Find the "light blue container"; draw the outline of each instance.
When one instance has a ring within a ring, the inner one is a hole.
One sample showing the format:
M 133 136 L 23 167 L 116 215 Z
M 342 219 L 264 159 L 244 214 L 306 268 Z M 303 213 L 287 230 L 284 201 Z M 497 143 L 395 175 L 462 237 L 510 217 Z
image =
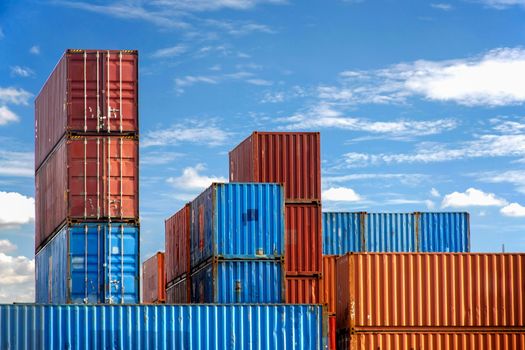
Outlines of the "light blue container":
M 221 349 L 244 350 L 262 350 L 295 349 L 313 350 L 326 349 L 326 329 L 323 325 L 323 310 L 321 305 L 142 305 L 0 305 L 0 349 L 22 350 L 43 349 L 69 349 L 73 350 L 104 349 L 132 349 L 137 350 L 154 349 L 217 350 Z
M 84 223 L 66 226 L 57 233 L 50 242 L 37 253 L 35 261 L 36 302 L 57 304 L 72 303 L 76 304 L 87 303 L 139 303 L 139 230 L 138 226 L 119 223 Z
M 202 264 L 212 257 L 231 259 L 274 259 L 284 257 L 284 199 L 283 186 L 278 184 L 260 183 L 216 183 L 207 189 L 191 203 L 191 264 L 192 268 Z
M 365 213 L 355 212 L 323 212 L 322 222 L 323 228 L 323 255 L 332 255 L 343 254 L 343 252 L 359 252 L 364 250 L 365 241 L 364 236 L 364 221 Z
M 191 276 L 191 299 L 192 303 L 283 303 L 285 299 L 284 290 L 283 267 L 282 260 L 217 260 L 215 259 L 195 272 Z
M 414 222 L 414 215 L 407 213 L 367 213 L 365 220 L 365 229 L 366 251 L 369 252 L 416 252 L 416 242 Z
M 440 212 L 438 213 L 426 212 L 416 213 L 418 217 L 418 252 L 470 252 L 470 221 L 469 214 L 465 212 Z

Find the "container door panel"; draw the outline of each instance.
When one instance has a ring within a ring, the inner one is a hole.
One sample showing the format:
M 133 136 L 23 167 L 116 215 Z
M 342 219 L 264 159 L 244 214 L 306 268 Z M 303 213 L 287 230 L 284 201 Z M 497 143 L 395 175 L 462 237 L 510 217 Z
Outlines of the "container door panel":
M 71 280 L 69 286 L 69 294 L 70 302 L 75 303 L 94 303 L 103 302 L 100 297 L 101 285 L 103 281 L 102 271 L 99 266 L 101 250 L 100 249 L 103 231 L 99 225 L 79 225 L 71 228 L 70 239 L 69 243 L 70 247 L 70 256 L 69 256 Z

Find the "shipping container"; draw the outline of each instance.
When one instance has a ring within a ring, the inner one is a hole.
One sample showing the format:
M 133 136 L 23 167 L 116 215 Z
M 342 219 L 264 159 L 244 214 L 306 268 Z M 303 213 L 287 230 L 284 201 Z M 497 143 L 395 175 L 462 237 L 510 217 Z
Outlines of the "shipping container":
M 48 155 L 63 136 L 64 134 L 77 132 L 86 133 L 138 133 L 138 56 L 137 51 L 95 50 L 67 50 L 58 63 L 41 90 L 35 100 L 35 169 L 38 169 Z
M 338 349 L 359 350 L 382 350 L 405 349 L 431 350 L 512 350 L 525 349 L 525 332 L 491 332 L 489 329 L 484 332 L 473 331 L 451 332 L 429 332 L 421 331 L 406 333 L 408 332 L 390 332 L 387 330 L 381 332 L 344 334 L 338 335 Z
M 331 350 L 336 350 L 336 346 L 337 342 L 336 337 L 337 332 L 336 331 L 336 317 L 334 316 L 329 316 L 328 319 L 328 349 Z
M 279 260 L 224 260 L 212 259 L 212 261 L 191 274 L 191 299 L 192 303 L 282 303 L 285 297 L 284 293 L 283 268 L 283 263 Z
M 114 136 L 109 137 L 91 136 L 83 136 L 63 139 L 60 144 L 41 167 L 35 176 L 36 192 L 35 200 L 36 212 L 36 224 L 35 247 L 37 251 L 66 222 L 111 220 L 116 221 L 138 221 L 139 215 L 138 186 L 138 141 L 133 138 Z
M 294 204 L 286 203 L 285 208 L 286 244 L 285 251 L 285 260 L 287 275 L 308 275 L 314 273 L 320 273 L 322 270 L 322 251 L 321 204 Z
M 139 303 L 139 226 L 117 223 L 90 223 L 68 225 L 61 229 L 48 244 L 36 254 L 35 261 L 36 302 L 57 304 L 70 303 L 80 304 L 85 303 Z
M 327 255 L 337 254 L 341 255 L 350 252 L 440 252 L 468 252 L 470 248 L 469 214 L 464 212 L 386 213 L 344 212 L 324 212 L 323 217 L 323 253 Z
M 189 202 L 182 209 L 165 221 L 165 252 L 166 274 L 166 280 L 168 284 L 183 275 L 190 273 L 190 238 L 191 216 L 191 206 Z
M 525 254 L 439 253 L 353 253 L 337 259 L 337 328 L 355 330 L 381 330 L 387 327 L 504 327 L 509 331 L 514 327 L 525 327 L 525 306 L 524 302 L 525 270 Z
M 142 285 L 143 289 L 142 297 L 144 303 L 161 303 L 165 302 L 166 282 L 164 264 L 165 257 L 163 252 L 158 252 L 143 263 Z
M 323 299 L 324 303 L 328 305 L 328 311 L 329 315 L 335 315 L 336 311 L 336 290 L 337 286 L 336 277 L 336 261 L 337 255 L 324 255 L 323 258 L 322 288 L 323 292 Z
M 323 303 L 321 284 L 321 278 L 317 274 L 312 276 L 285 276 L 286 284 L 285 288 L 286 294 L 286 303 L 295 304 L 318 304 Z
M 229 259 L 274 259 L 283 257 L 284 243 L 284 201 L 282 185 L 262 183 L 214 183 L 192 202 L 191 257 L 191 263 L 192 269 L 212 257 L 217 257 Z
M 320 132 L 254 132 L 229 153 L 230 167 L 230 182 L 262 182 L 281 183 L 285 185 L 285 200 L 293 202 L 312 202 L 321 200 Z
M 44 349 L 157 349 L 216 350 L 220 349 L 259 350 L 292 349 L 319 350 L 326 347 L 326 329 L 323 325 L 323 311 L 321 305 L 119 305 L 48 305 L 21 304 L 17 305 L 0 305 L 0 348 L 21 350 Z
M 171 285 L 167 287 L 166 292 L 166 303 L 171 304 L 185 304 L 191 302 L 191 281 L 189 275 L 184 275 L 173 281 Z

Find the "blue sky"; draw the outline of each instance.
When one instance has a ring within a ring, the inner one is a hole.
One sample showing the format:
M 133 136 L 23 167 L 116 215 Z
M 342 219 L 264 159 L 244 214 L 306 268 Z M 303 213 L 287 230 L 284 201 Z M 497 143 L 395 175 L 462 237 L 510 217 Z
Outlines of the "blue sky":
M 228 176 L 228 151 L 254 130 L 321 130 L 323 171 L 323 210 L 407 211 L 456 210 L 471 212 L 472 251 L 511 251 L 525 251 L 525 56 L 525 0 L 480 0 L 445 2 L 406 1 L 274 0 L 54 1 L 6 1 L 0 2 L 0 301 L 32 300 L 34 259 L 33 99 L 66 48 L 138 49 L 140 56 L 141 214 L 143 259 L 164 247 L 164 220 L 213 181 L 225 181 Z

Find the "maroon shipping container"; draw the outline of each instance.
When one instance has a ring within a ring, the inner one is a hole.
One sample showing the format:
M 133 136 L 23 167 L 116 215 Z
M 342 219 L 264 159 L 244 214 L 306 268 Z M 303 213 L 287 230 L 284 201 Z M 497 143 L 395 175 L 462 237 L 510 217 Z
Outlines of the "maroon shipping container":
M 78 136 L 80 137 L 63 138 L 57 147 L 38 171 L 35 178 L 36 190 L 36 224 L 35 247 L 37 251 L 66 222 L 103 220 L 128 221 L 138 221 L 139 215 L 138 186 L 138 142 L 135 138 L 118 136 Z
M 287 275 L 308 275 L 322 272 L 322 248 L 321 205 L 316 203 L 314 204 L 294 204 L 286 203 L 285 206 L 285 262 Z
M 164 259 L 165 255 L 161 252 L 158 252 L 143 263 L 143 274 L 142 278 L 143 282 L 142 286 L 143 288 L 143 303 L 164 303 L 166 298 L 166 277 L 164 267 Z
M 165 243 L 166 265 L 166 275 L 168 284 L 183 275 L 190 273 L 190 242 L 191 212 L 191 206 L 189 202 L 182 209 L 165 221 Z
M 283 183 L 285 187 L 285 200 L 289 202 L 313 202 L 321 200 L 320 143 L 320 134 L 316 132 L 254 132 L 229 153 L 230 166 L 229 177 L 231 182 L 264 182 Z
M 320 276 L 314 275 L 316 276 L 304 276 L 298 277 L 296 276 L 286 277 L 286 285 L 285 289 L 286 295 L 286 303 L 297 304 L 319 304 L 323 302 L 322 295 Z
M 189 278 L 188 279 L 189 274 L 178 279 L 166 289 L 166 304 L 185 304 L 190 303 L 191 297 L 191 282 Z
M 138 56 L 137 51 L 127 50 L 122 51 L 114 50 L 67 50 L 62 57 L 35 100 L 35 169 L 37 169 L 66 132 L 85 132 L 94 133 L 127 132 L 134 133 L 138 132 Z

